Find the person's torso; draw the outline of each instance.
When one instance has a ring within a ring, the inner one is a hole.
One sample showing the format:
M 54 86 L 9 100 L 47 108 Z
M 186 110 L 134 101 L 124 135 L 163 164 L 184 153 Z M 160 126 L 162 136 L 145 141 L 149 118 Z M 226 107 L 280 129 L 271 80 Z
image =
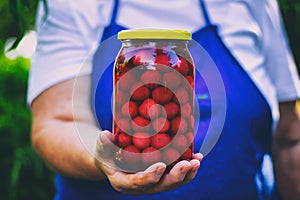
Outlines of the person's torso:
M 204 20 L 204 25 L 193 31 L 194 40 L 202 46 L 208 53 L 208 57 L 203 53 L 195 64 L 208 63 L 208 66 L 198 66 L 198 73 L 195 84 L 197 101 L 200 108 L 199 126 L 195 132 L 195 150 L 207 150 L 205 158 L 197 176 L 192 182 L 176 190 L 153 195 L 134 196 L 121 194 L 114 191 L 106 181 L 99 183 L 98 188 L 102 187 L 97 192 L 93 186 L 84 191 L 87 198 L 90 194 L 95 199 L 134 199 L 184 199 L 188 195 L 193 199 L 197 198 L 206 199 L 258 199 L 265 194 L 259 194 L 256 177 L 260 175 L 261 166 L 264 155 L 269 153 L 270 149 L 272 122 L 271 112 L 268 103 L 256 84 L 256 79 L 252 79 L 254 75 L 250 70 L 254 62 L 260 70 L 265 71 L 261 63 L 263 58 L 257 55 L 257 60 L 250 62 L 243 68 L 239 63 L 241 59 L 235 59 L 221 39 L 218 34 L 222 27 L 217 28 Z M 111 130 L 111 114 L 109 110 L 105 110 L 111 102 L 110 97 L 113 88 L 106 85 L 113 83 L 108 78 L 111 71 L 112 65 L 106 69 L 107 73 L 100 78 L 97 74 L 97 68 L 101 67 L 101 56 L 96 51 L 94 63 L 94 76 L 95 98 L 100 107 L 96 107 L 96 115 L 101 126 Z M 139 18 L 145 17 L 142 25 L 150 27 L 155 25 L 147 22 L 147 17 L 142 14 L 156 16 L 151 8 L 147 10 L 146 3 L 142 4 L 131 2 L 121 1 L 118 11 L 113 23 L 105 29 L 103 35 L 110 37 L 115 35 L 120 29 L 141 28 L 132 24 L 132 21 L 121 14 L 130 12 L 130 8 L 136 6 L 141 8 Z M 215 66 L 222 81 L 226 96 L 221 96 L 214 88 L 214 83 L 211 79 L 215 74 L 209 69 Z M 82 187 L 82 183 L 74 181 L 69 182 L 66 178 L 58 176 L 58 180 L 67 187 L 61 187 L 62 194 L 68 188 L 72 191 L 72 185 Z M 246 33 L 239 38 L 242 42 L 255 39 L 250 34 L 256 31 L 245 28 Z M 257 47 L 249 45 L 244 52 L 252 52 L 259 55 Z M 197 3 L 199 18 L 203 20 L 201 8 Z M 180 22 L 174 25 L 166 28 L 180 28 Z M 222 125 L 221 129 L 217 129 L 218 133 L 213 131 L 218 124 Z M 196 51 L 190 50 L 197 61 L 197 48 Z M 74 190 L 68 194 L 79 197 Z M 213 148 L 202 149 L 207 145 Z M 117 20 L 122 17 L 123 23 Z M 217 108 L 225 107 L 225 111 Z M 176 11 L 165 9 L 172 13 Z M 162 28 L 158 24 L 155 28 Z M 157 4 L 154 9 L 159 9 Z M 210 63 L 210 59 L 215 61 Z M 109 97 L 106 99 L 102 96 Z
M 265 50 L 265 38 L 262 25 L 259 21 L 264 16 L 258 16 L 264 5 L 260 1 L 255 3 L 253 1 L 245 0 L 238 1 L 232 0 L 211 0 L 206 2 L 206 6 L 210 16 L 211 22 L 218 25 L 218 32 L 224 43 L 258 87 L 267 100 L 272 110 L 273 119 L 276 121 L 278 117 L 277 99 L 275 89 L 266 69 Z M 205 26 L 205 21 L 202 16 L 202 12 L 199 6 L 198 0 L 188 0 L 184 1 L 178 0 L 172 1 L 168 0 L 162 1 L 158 0 L 150 1 L 142 1 L 120 0 L 118 12 L 118 16 L 116 16 L 116 23 L 122 27 L 131 28 L 147 28 L 151 27 L 171 29 L 183 29 L 193 33 Z M 77 17 L 83 34 L 85 25 L 82 22 L 88 23 L 89 30 L 91 26 L 95 29 L 94 33 L 97 33 L 100 41 L 104 28 L 109 25 L 114 6 L 114 1 L 110 0 L 102 1 L 92 0 L 88 5 L 80 1 L 75 5 L 71 5 L 75 14 L 75 21 Z M 98 45 L 97 40 L 93 41 L 94 47 Z M 84 37 L 89 37 L 88 31 Z M 158 10 L 159 14 L 152 14 Z M 256 6 L 258 2 L 263 5 Z M 175 18 L 177 23 L 172 23 Z M 87 13 L 91 13 L 88 15 L 82 13 Z

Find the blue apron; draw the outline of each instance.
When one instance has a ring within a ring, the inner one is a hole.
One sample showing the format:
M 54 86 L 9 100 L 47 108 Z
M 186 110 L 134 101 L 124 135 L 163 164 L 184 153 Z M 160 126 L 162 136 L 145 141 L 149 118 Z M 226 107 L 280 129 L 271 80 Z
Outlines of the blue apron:
M 217 26 L 211 23 L 203 1 L 199 0 L 200 4 L 207 25 L 194 33 L 192 38 L 199 43 L 206 51 L 214 62 L 223 80 L 226 93 L 226 114 L 223 128 L 220 137 L 212 150 L 204 158 L 197 176 L 189 183 L 173 191 L 163 192 L 158 194 L 137 196 L 127 195 L 117 192 L 112 188 L 107 180 L 94 182 L 69 178 L 60 175 L 56 175 L 57 194 L 55 199 L 79 200 L 84 199 L 108 199 L 117 200 L 126 199 L 130 200 L 137 199 L 149 200 L 186 199 L 216 200 L 221 199 L 239 200 L 277 199 L 277 195 L 271 196 L 263 191 L 258 192 L 255 178 L 260 175 L 262 160 L 265 154 L 270 153 L 272 132 L 272 121 L 271 112 L 267 102 L 259 90 L 224 44 L 219 36 Z M 101 44 L 94 57 L 92 80 L 92 105 L 97 119 L 101 128 L 111 130 L 112 126 L 112 120 L 111 99 L 113 87 L 113 60 L 116 56 L 121 46 L 121 42 L 116 39 L 116 34 L 125 28 L 115 23 L 118 11 L 118 1 L 116 0 L 110 25 L 105 29 L 101 40 Z M 199 125 L 199 129 L 195 135 L 195 150 L 199 150 L 204 140 L 206 131 L 215 114 L 211 112 L 211 96 L 206 82 L 200 71 L 196 73 L 195 90 L 201 118 L 196 119 Z M 190 46 L 192 55 L 195 60 L 195 64 L 204 62 L 197 56 L 197 52 L 193 51 L 193 46 Z

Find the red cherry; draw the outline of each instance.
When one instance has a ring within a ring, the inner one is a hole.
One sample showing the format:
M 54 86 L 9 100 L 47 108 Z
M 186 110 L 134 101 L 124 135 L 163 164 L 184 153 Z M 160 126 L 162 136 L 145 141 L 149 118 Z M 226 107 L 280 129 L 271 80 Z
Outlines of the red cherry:
M 115 123 L 118 122 L 119 122 L 119 120 L 123 118 L 121 111 L 120 113 L 121 109 L 119 109 L 118 110 L 118 106 L 116 106 L 117 109 L 115 109 L 115 112 L 113 116 L 113 119 Z
M 168 66 L 161 64 L 157 64 L 155 65 L 158 71 L 162 73 L 167 72 L 173 70 L 170 66 Z
M 148 112 L 149 116 L 149 117 L 153 119 L 158 117 L 159 116 L 161 112 L 161 108 L 159 104 L 155 104 L 151 106 Z
M 118 84 L 120 89 L 127 91 L 129 91 L 136 79 L 136 78 L 130 71 L 126 73 L 126 76 L 125 73 L 123 74 L 122 75 L 119 79 L 117 83 Z
M 118 137 L 118 146 L 122 148 L 123 148 L 130 145 L 131 143 L 131 136 L 127 134 L 121 132 Z
M 187 140 L 188 144 L 193 144 L 194 140 L 194 133 L 192 132 L 188 132 L 186 135 Z
M 169 144 L 171 140 L 170 136 L 167 134 L 163 133 L 159 133 L 152 136 L 151 140 L 151 144 L 153 148 L 159 149 Z
M 160 64 L 168 66 L 170 65 L 170 59 L 168 55 L 164 54 L 159 54 L 161 55 L 157 55 L 155 58 L 155 64 Z
M 137 164 L 140 160 L 141 155 L 140 154 L 140 150 L 134 146 L 132 145 L 125 147 L 123 151 L 123 158 L 126 163 L 133 164 Z
M 164 160 L 167 165 L 172 163 L 176 161 L 180 158 L 180 155 L 178 151 L 173 148 L 169 148 L 167 149 L 163 152 L 163 156 Z
M 145 100 L 144 100 L 140 106 L 139 106 L 138 110 L 141 116 L 142 116 L 148 119 L 151 118 L 157 117 L 158 116 L 160 112 L 160 108 L 159 106 L 153 99 L 149 98 Z
M 189 96 L 187 90 L 183 88 L 180 88 L 175 91 L 175 95 L 181 105 L 182 105 L 188 102 L 189 98 Z
M 166 132 L 168 131 L 170 127 L 170 123 L 169 120 L 166 119 L 162 117 L 155 119 L 152 124 L 153 128 L 156 132 L 156 133 L 161 132 Z
M 184 160 L 188 160 L 188 161 L 192 159 L 192 151 L 189 147 L 187 150 L 186 148 L 186 151 L 182 154 L 181 159 Z
M 118 105 L 122 105 L 128 101 L 129 99 L 129 94 L 121 90 L 117 90 L 119 91 L 116 93 L 116 104 Z
M 174 89 L 178 87 L 181 83 L 182 78 L 183 79 L 178 72 L 175 72 L 175 70 L 170 70 L 172 71 L 167 72 L 164 74 L 162 80 L 163 78 L 163 83 L 167 88 Z
M 194 116 L 192 114 L 190 117 L 190 125 L 193 130 L 194 128 Z
M 145 149 L 142 152 L 142 159 L 143 163 L 147 165 L 151 165 L 160 161 L 161 161 L 162 157 L 160 151 L 152 147 L 149 147 Z
M 150 93 L 149 89 L 146 87 L 142 85 L 142 86 L 138 87 L 136 86 L 141 84 L 140 83 L 136 83 L 132 88 L 131 93 L 132 93 L 131 98 L 137 101 L 143 100 L 148 97 L 149 97 Z
M 188 103 L 184 104 L 181 108 L 181 115 L 184 117 L 189 117 L 190 116 L 192 112 L 192 108 L 190 104 Z
M 150 121 L 140 116 L 138 116 L 134 118 L 133 121 L 132 126 L 133 130 L 136 130 L 134 131 L 139 132 L 148 131 L 149 127 L 148 124 L 149 126 Z
M 164 87 L 159 87 L 155 88 L 152 92 L 152 97 L 157 103 L 164 104 L 168 102 L 172 99 L 173 95 L 172 90 L 171 92 L 168 88 Z
M 135 146 L 140 149 L 144 149 L 150 146 L 151 142 L 150 138 L 148 134 L 143 132 L 139 132 L 135 134 L 134 134 L 132 138 L 132 142 L 134 145 Z
M 181 133 L 185 133 L 187 130 L 188 126 L 187 121 L 183 118 L 178 117 L 174 118 L 171 122 L 171 130 L 172 134 Z
M 123 115 L 128 117 L 128 116 L 132 117 L 132 118 L 136 116 L 137 112 L 137 105 L 132 101 L 128 101 L 130 102 L 126 102 L 122 107 L 122 113 Z
M 117 120 L 117 125 L 122 131 L 126 133 L 130 132 L 131 128 L 130 126 L 131 122 L 130 123 L 129 119 L 125 118 L 120 118 L 122 119 Z
M 176 103 L 172 102 L 166 104 L 165 103 L 164 108 L 166 112 L 168 120 L 169 119 L 171 119 L 177 115 L 178 115 L 179 111 L 179 107 Z
M 172 146 L 176 149 L 181 153 L 182 153 L 182 151 L 186 149 L 189 145 L 186 137 L 184 136 L 186 135 L 180 134 L 182 135 L 177 135 L 173 138 L 172 142 Z
M 164 52 L 165 50 L 164 49 L 156 48 L 154 52 L 158 55 L 162 54 L 166 54 Z
M 191 88 L 194 88 L 194 80 L 192 76 L 187 76 L 185 77 L 186 79 L 189 83 Z
M 173 95 L 172 101 L 179 105 L 179 102 L 175 95 Z
M 189 68 L 188 62 L 182 57 L 181 56 L 176 64 L 175 63 L 174 69 L 175 69 L 183 75 L 184 75 L 184 76 L 188 74 Z
M 146 84 L 146 86 L 150 88 L 154 88 L 156 85 L 160 83 L 161 77 L 161 73 L 156 70 L 148 70 L 144 72 L 141 77 L 141 81 L 145 84 Z

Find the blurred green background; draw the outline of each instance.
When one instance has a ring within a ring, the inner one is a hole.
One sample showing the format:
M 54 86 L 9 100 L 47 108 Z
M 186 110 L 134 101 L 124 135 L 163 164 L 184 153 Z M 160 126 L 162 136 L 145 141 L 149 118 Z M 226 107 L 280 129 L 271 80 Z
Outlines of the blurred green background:
M 0 132 L 1 136 L 0 143 L 0 155 L 1 159 L 0 168 L 0 199 L 26 199 L 30 200 L 41 199 L 45 200 L 52 199 L 54 192 L 54 185 L 53 174 L 47 168 L 42 161 L 33 150 L 30 143 L 30 124 L 31 118 L 30 111 L 26 106 L 26 97 L 28 74 L 30 59 L 19 57 L 13 60 L 6 57 L 4 53 L 4 45 L 8 38 L 13 37 L 21 38 L 26 31 L 34 29 L 35 13 L 38 0 L 2 0 L 0 3 L 0 14 L 1 18 L 0 23 Z M 279 1 L 290 42 L 298 67 L 300 62 L 300 0 L 281 0 Z

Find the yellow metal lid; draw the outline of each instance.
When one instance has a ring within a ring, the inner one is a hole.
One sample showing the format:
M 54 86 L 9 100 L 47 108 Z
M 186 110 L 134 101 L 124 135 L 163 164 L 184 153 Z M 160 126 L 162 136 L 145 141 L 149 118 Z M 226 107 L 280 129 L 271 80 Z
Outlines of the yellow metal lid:
M 179 30 L 161 29 L 132 29 L 130 30 L 124 30 L 119 32 L 118 34 L 118 38 L 119 40 L 130 39 L 167 39 L 186 40 L 191 40 L 191 33 L 187 31 L 183 30 Z

